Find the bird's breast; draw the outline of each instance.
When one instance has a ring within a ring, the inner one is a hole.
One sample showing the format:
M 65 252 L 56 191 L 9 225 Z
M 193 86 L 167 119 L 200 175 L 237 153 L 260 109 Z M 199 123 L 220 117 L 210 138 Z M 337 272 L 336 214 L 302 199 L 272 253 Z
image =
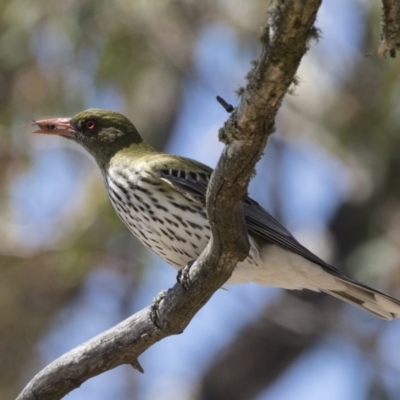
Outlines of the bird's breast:
M 211 234 L 204 206 L 187 197 L 164 182 L 142 171 L 110 169 L 104 178 L 109 198 L 118 215 L 132 233 L 148 248 L 177 269 L 181 269 L 190 261 L 197 259 L 208 243 Z M 250 236 L 250 253 L 246 260 L 238 264 L 228 283 L 244 283 L 252 281 L 259 267 L 259 250 L 254 240 Z
M 114 208 L 121 219 L 129 229 L 143 244 L 169 263 L 178 269 L 183 268 L 188 262 L 197 258 L 208 243 L 210 236 L 210 230 L 205 211 L 203 207 L 161 181 L 148 174 L 138 171 L 126 171 L 110 170 L 105 177 L 105 181 L 109 198 Z

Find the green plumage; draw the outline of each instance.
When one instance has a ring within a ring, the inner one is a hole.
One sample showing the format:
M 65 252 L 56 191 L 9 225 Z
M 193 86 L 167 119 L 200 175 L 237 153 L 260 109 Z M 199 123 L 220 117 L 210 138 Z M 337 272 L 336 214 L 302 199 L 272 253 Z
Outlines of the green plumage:
M 212 169 L 194 160 L 158 152 L 144 142 L 134 126 L 126 117 L 113 111 L 91 109 L 80 113 L 69 120 L 57 119 L 38 121 L 40 132 L 59 134 L 82 144 L 96 160 L 102 172 L 110 201 L 123 222 L 143 244 L 177 269 L 181 269 L 189 262 L 197 258 L 210 240 L 210 230 L 205 209 L 206 193 Z M 234 283 L 254 282 L 267 286 L 274 286 L 290 289 L 306 289 L 325 292 L 386 319 L 397 318 L 400 314 L 400 302 L 386 295 L 346 277 L 337 269 L 322 260 L 299 243 L 290 232 L 252 199 L 248 198 L 243 202 L 250 244 L 249 256 L 236 267 L 229 282 Z

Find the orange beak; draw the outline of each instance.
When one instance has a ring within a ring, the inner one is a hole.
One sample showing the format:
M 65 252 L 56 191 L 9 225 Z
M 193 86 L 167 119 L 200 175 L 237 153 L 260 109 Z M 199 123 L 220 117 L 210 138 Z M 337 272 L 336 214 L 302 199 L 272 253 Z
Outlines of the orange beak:
M 73 137 L 76 131 L 71 125 L 69 118 L 54 118 L 52 119 L 48 119 L 37 121 L 34 120 L 32 124 L 34 126 L 36 125 L 40 128 L 36 130 L 32 133 L 46 134 L 57 135 L 68 137 Z

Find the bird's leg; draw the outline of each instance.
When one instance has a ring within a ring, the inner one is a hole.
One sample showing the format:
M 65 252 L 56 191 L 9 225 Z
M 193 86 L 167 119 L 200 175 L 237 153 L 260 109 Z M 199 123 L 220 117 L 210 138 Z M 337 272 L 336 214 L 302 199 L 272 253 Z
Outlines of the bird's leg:
M 185 290 L 189 290 L 191 285 L 190 277 L 189 274 L 191 266 L 193 265 L 196 260 L 190 260 L 184 268 L 179 271 L 177 275 L 177 279 L 178 283 L 180 283 Z
M 159 309 L 160 304 L 165 297 L 166 297 L 168 293 L 171 289 L 167 289 L 169 290 L 162 290 L 153 300 L 150 307 L 150 317 L 152 321 L 157 328 L 161 330 L 164 328 L 164 323 L 161 321 Z

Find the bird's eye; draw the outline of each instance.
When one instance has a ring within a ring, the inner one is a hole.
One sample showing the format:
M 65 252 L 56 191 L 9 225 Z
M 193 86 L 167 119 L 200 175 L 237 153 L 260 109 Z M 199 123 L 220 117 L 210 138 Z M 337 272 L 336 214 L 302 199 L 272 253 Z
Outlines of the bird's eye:
M 93 120 L 89 120 L 85 122 L 87 123 L 85 124 L 87 129 L 92 130 L 95 128 L 95 122 Z

